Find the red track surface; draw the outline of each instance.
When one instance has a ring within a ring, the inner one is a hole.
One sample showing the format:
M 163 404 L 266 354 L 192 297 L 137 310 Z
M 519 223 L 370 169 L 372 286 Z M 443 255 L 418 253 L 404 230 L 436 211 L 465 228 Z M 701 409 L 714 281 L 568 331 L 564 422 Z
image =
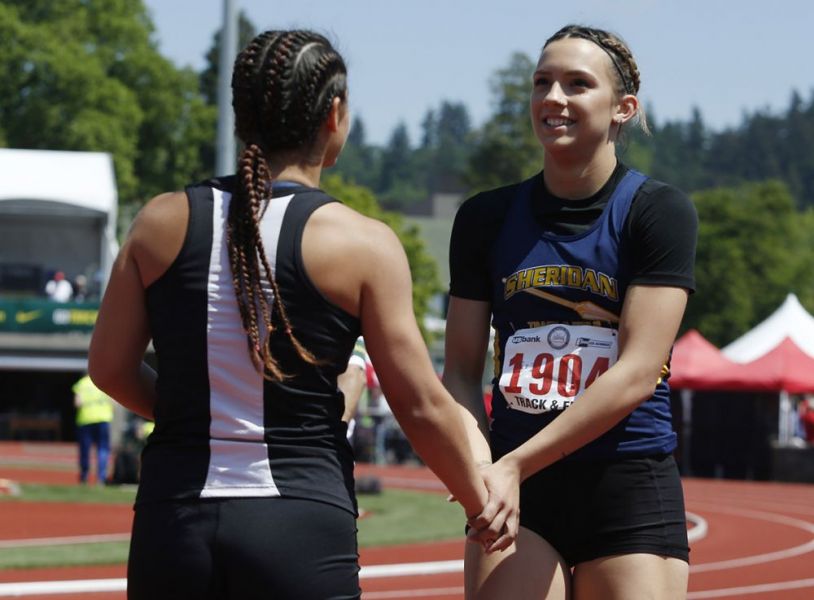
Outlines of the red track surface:
M 814 598 L 814 486 L 785 484 L 687 479 L 685 483 L 688 510 L 708 522 L 708 535 L 692 544 L 689 599 L 722 598 L 754 600 L 809 600 Z M 90 505 L 39 503 L 2 503 L 0 507 L 0 541 L 44 537 L 121 533 L 128 531 L 132 515 L 130 506 Z M 0 477 L 22 482 L 76 482 L 74 447 L 68 445 L 46 444 L 0 444 Z M 462 598 L 462 573 L 448 573 L 362 579 L 365 599 L 434 598 L 441 600 L 458 600 Z M 430 544 L 363 549 L 361 555 L 362 568 L 374 565 L 459 560 L 462 556 L 463 541 Z M 4 582 L 20 582 L 124 578 L 125 565 L 107 567 L 11 570 L 0 571 L 0 591 Z M 444 492 L 439 483 L 427 469 L 358 465 L 358 474 L 374 474 L 382 479 L 384 486 L 413 488 Z M 91 598 L 95 600 L 124 599 L 124 591 L 95 593 L 25 596 L 30 599 L 46 598 L 55 599 Z

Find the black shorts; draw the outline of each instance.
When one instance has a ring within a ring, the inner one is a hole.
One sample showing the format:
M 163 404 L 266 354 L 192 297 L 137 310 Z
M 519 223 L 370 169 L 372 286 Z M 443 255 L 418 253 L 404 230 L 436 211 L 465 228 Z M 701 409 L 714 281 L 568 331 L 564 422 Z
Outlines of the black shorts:
M 600 463 L 571 461 L 559 462 L 527 479 L 521 486 L 520 501 L 520 524 L 540 535 L 556 549 L 570 566 L 602 557 L 624 554 L 645 553 L 678 558 L 689 563 L 689 549 L 682 487 L 678 470 L 671 454 L 614 460 Z
M 143 503 L 136 507 L 128 567 L 128 598 L 132 600 L 230 599 L 327 600 L 360 599 L 356 519 L 349 511 L 321 502 L 287 498 L 241 498 L 174 502 Z

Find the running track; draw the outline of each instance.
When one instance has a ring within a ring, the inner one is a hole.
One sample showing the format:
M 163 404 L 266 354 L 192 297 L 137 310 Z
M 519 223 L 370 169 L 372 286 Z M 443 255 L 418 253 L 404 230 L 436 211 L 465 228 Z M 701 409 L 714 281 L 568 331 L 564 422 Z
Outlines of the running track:
M 689 599 L 723 598 L 753 600 L 809 600 L 814 598 L 814 486 L 789 484 L 686 479 L 687 510 L 699 518 L 697 523 L 706 524 L 706 532 L 694 530 Z M 462 600 L 461 540 L 431 544 L 365 549 L 361 551 L 363 599 L 368 600 L 419 598 L 446 600 Z M 29 503 L 4 503 L 0 505 L 0 547 L 34 543 L 32 539 L 90 535 L 126 538 L 132 514 L 129 507 L 102 505 L 60 505 Z M 0 571 L 0 597 L 24 597 L 30 600 L 89 598 L 93 600 L 123 600 L 124 565 L 105 567 Z M 75 482 L 75 449 L 69 445 L 43 444 L 0 444 L 0 477 L 22 482 Z M 442 485 L 425 469 L 359 465 L 358 473 L 379 475 L 385 486 L 418 489 L 443 494 Z

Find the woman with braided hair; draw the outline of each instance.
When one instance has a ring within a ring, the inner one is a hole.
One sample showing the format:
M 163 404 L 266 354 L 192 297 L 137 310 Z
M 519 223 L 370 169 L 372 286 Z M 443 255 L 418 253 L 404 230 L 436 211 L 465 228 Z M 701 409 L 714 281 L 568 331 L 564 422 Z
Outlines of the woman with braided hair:
M 692 203 L 682 192 L 626 167 L 617 159 L 616 144 L 622 132 L 636 122 L 647 131 L 644 113 L 637 98 L 641 76 L 629 48 L 618 36 L 599 29 L 569 25 L 547 39 L 532 77 L 530 108 L 533 131 L 544 149 L 544 169 L 528 180 L 473 196 L 459 208 L 450 246 L 451 296 L 447 322 L 445 384 L 461 405 L 470 444 L 490 493 L 507 500 L 487 533 L 474 533 L 487 541 L 486 549 L 468 544 L 464 571 L 468 599 L 684 599 L 688 580 L 688 546 L 681 481 L 672 454 L 677 442 L 671 424 L 668 383 L 670 351 L 694 282 L 693 269 L 697 219 Z M 483 413 L 481 378 L 491 324 L 495 331 L 492 418 Z M 500 525 L 508 536 L 487 542 Z
M 474 528 L 488 527 L 486 516 L 497 512 L 470 455 L 457 405 L 436 377 L 413 315 L 410 272 L 403 249 L 391 229 L 346 207 L 318 189 L 321 170 L 335 163 L 349 131 L 346 72 L 342 58 L 324 37 L 308 31 L 268 31 L 256 37 L 237 57 L 232 81 L 236 131 L 244 144 L 235 176 L 214 179 L 154 198 L 138 215 L 116 261 L 100 311 L 90 350 L 90 375 L 99 386 L 126 407 L 157 423 L 143 453 L 128 569 L 128 596 L 133 599 L 206 598 L 346 599 L 359 597 L 353 460 L 343 420 L 344 398 L 337 384 L 360 334 L 366 333 L 367 347 L 393 411 L 420 455 L 459 499 Z M 157 373 L 141 362 L 150 338 L 157 354 Z

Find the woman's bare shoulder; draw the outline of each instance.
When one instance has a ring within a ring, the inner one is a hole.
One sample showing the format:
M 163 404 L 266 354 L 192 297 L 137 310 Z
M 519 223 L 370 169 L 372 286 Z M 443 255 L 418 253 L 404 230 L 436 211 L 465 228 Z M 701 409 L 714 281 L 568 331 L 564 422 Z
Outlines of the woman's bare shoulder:
M 189 217 L 189 205 L 184 191 L 160 194 L 149 201 L 138 213 L 131 227 L 127 242 L 139 267 L 145 287 L 157 279 L 173 262 L 182 248 L 186 234 Z
M 395 248 L 403 249 L 396 234 L 386 223 L 362 214 L 338 202 L 334 202 L 325 205 L 316 210 L 309 221 L 309 228 L 313 227 L 313 233 L 318 233 L 324 241 L 350 250 L 354 249 L 367 253 L 372 256 L 390 252 Z
M 186 227 L 189 211 L 186 193 L 182 191 L 176 191 L 159 194 L 149 201 L 139 210 L 131 226 L 131 236 L 137 236 L 148 235 L 152 236 L 170 233 L 176 228 L 180 226 Z

